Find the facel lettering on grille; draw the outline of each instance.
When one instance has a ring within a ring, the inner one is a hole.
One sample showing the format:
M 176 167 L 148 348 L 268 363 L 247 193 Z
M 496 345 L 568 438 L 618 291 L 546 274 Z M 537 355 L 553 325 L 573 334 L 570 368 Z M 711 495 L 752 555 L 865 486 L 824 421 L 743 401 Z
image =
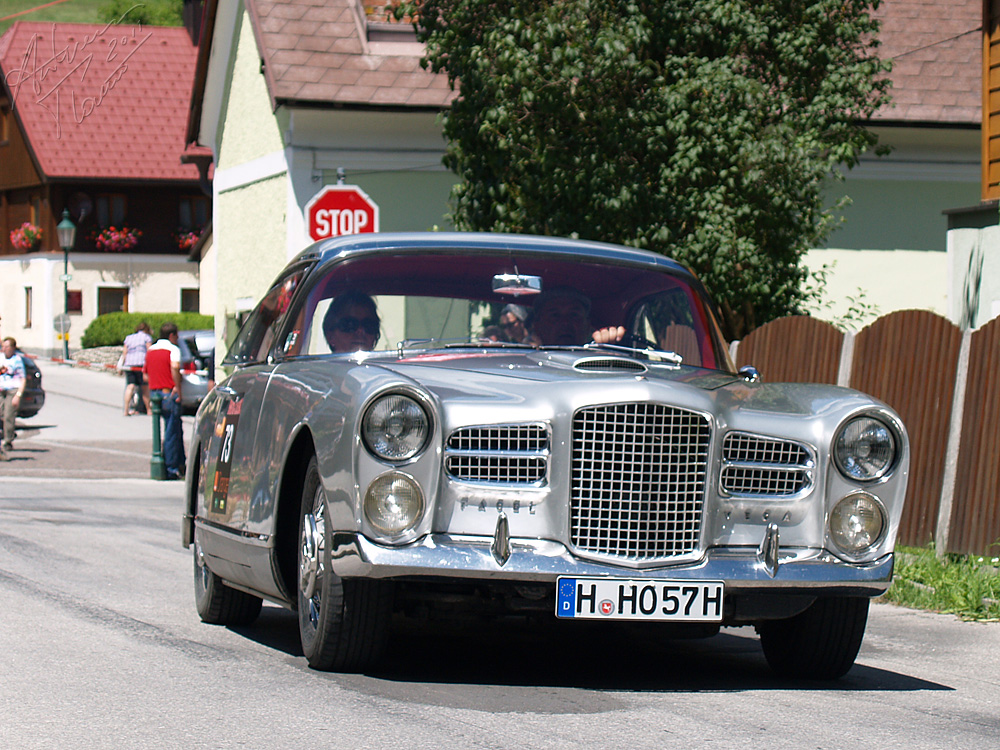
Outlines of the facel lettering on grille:
M 517 500 L 508 503 L 502 500 L 498 500 L 494 502 L 488 502 L 485 500 L 481 500 L 477 503 L 466 498 L 459 499 L 459 510 L 464 511 L 471 506 L 476 507 L 479 512 L 487 512 L 490 508 L 495 509 L 497 513 L 508 511 L 514 514 L 518 514 L 524 512 L 530 515 L 536 515 L 535 505 L 535 501 L 524 502 Z

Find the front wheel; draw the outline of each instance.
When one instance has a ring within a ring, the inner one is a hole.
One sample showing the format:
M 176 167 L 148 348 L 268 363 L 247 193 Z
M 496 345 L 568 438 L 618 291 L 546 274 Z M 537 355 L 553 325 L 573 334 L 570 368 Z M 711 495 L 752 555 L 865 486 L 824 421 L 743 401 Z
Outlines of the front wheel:
M 330 529 L 327 523 L 327 506 L 315 456 L 307 467 L 302 496 L 299 529 L 298 621 L 302 648 L 310 667 L 324 671 L 362 671 L 377 661 L 385 647 L 392 606 L 392 582 L 372 579 L 342 579 L 333 573 L 331 560 Z
M 843 676 L 853 665 L 863 640 L 869 607 L 868 598 L 844 597 L 819 598 L 802 613 L 787 619 L 762 622 L 756 626 L 765 657 L 771 668 L 780 676 L 804 679 L 832 680 Z

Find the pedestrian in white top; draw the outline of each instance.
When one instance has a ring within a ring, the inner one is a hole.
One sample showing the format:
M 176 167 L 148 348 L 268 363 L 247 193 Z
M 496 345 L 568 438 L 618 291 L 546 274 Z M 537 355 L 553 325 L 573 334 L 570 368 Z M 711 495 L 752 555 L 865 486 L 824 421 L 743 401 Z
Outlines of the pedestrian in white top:
M 9 460 L 9 452 L 13 447 L 13 441 L 15 434 L 15 420 L 26 383 L 25 369 L 22 357 L 16 350 L 17 346 L 15 338 L 7 337 L 2 340 L 2 354 L 0 354 L 0 413 L 2 413 L 3 431 L 3 441 L 0 447 L 0 461 Z

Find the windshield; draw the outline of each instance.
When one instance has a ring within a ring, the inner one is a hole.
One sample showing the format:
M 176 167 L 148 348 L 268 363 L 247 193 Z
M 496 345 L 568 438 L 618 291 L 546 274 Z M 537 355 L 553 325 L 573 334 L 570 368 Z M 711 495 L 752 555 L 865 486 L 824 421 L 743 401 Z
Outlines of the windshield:
M 331 264 L 309 286 L 285 343 L 285 356 L 312 355 L 398 348 L 402 342 L 441 345 L 469 344 L 503 347 L 578 347 L 590 343 L 597 329 L 622 326 L 628 332 L 621 344 L 676 352 L 687 365 L 729 370 L 724 346 L 706 301 L 684 278 L 651 269 L 536 256 L 513 258 L 507 254 L 430 254 L 368 255 Z M 521 285 L 529 276 L 538 280 Z

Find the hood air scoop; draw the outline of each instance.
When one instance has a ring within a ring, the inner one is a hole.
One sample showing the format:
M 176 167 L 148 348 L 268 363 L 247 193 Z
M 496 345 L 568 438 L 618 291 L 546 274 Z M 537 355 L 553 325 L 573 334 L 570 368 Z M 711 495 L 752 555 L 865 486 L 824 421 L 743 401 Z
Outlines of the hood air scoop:
M 622 373 L 639 374 L 647 372 L 646 366 L 633 360 L 617 357 L 591 357 L 581 359 L 574 364 L 574 369 L 581 371 L 604 373 Z

